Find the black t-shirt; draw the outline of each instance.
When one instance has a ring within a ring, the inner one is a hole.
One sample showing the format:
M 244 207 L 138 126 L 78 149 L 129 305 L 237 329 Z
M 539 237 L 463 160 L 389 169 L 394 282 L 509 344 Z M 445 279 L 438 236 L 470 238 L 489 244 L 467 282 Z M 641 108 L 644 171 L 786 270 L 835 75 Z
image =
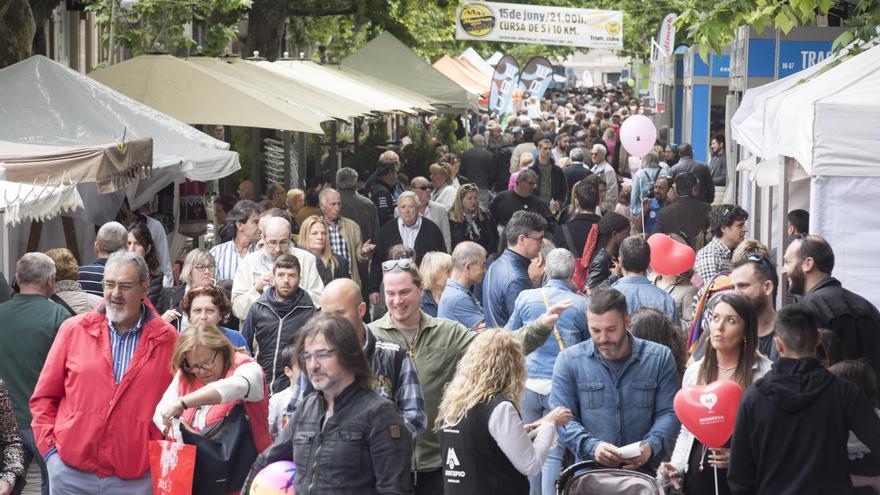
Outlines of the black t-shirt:
M 541 215 L 555 226 L 555 222 L 547 206 L 542 203 L 537 196 L 533 195 L 525 198 L 517 194 L 513 191 L 506 191 L 497 195 L 492 202 L 490 212 L 499 225 L 506 225 L 515 212 L 523 210 L 532 211 Z M 553 231 L 548 225 L 548 230 Z

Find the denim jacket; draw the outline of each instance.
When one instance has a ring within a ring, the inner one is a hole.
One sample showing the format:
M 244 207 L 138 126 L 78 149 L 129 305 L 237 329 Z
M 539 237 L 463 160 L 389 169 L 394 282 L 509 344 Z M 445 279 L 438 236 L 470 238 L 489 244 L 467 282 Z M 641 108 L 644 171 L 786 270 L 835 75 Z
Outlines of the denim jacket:
M 629 314 L 635 313 L 639 309 L 646 306 L 654 308 L 665 313 L 670 319 L 674 325 L 680 325 L 680 316 L 678 313 L 677 306 L 673 298 L 662 289 L 655 286 L 643 275 L 628 275 L 619 279 L 611 285 L 611 288 L 618 290 L 626 297 Z
M 643 440 L 651 445 L 653 454 L 648 464 L 655 469 L 681 427 L 673 408 L 674 396 L 680 387 L 675 363 L 670 350 L 663 345 L 636 338 L 627 332 L 633 350 L 626 360 L 618 380 L 590 339 L 561 352 L 556 361 L 553 375 L 550 407 L 564 406 L 572 410 L 573 419 L 558 429 L 560 441 L 576 455 L 578 461 L 594 459 L 595 448 L 599 442 L 607 442 L 619 447 Z
M 504 327 L 513 311 L 517 296 L 521 291 L 533 288 L 528 273 L 530 260 L 509 249 L 505 249 L 501 255 L 489 266 L 483 281 L 483 307 L 485 315 L 485 321 L 488 328 Z
M 543 288 L 522 291 L 517 298 L 513 313 L 505 328 L 509 330 L 515 330 L 541 317 L 548 310 L 544 300 L 551 305 L 568 300 L 573 301 L 573 306 L 563 312 L 556 326 L 565 349 L 590 338 L 586 315 L 586 299 L 569 288 L 563 280 L 553 279 Z M 543 345 L 526 357 L 527 374 L 531 378 L 551 378 L 555 361 L 560 351 L 560 345 L 552 332 Z

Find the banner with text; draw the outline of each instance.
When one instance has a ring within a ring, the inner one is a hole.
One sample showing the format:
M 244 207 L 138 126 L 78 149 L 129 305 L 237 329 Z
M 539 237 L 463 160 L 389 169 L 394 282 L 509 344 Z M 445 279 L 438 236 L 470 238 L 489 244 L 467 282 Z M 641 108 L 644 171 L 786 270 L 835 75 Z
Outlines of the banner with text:
M 623 11 L 615 11 L 487 2 L 464 3 L 458 8 L 456 16 L 456 40 L 478 40 L 598 48 L 621 49 L 623 45 Z
M 509 54 L 502 57 L 496 65 L 490 89 L 489 104 L 488 110 L 500 116 L 511 106 L 515 90 L 517 86 L 519 73 L 519 67 L 515 58 Z

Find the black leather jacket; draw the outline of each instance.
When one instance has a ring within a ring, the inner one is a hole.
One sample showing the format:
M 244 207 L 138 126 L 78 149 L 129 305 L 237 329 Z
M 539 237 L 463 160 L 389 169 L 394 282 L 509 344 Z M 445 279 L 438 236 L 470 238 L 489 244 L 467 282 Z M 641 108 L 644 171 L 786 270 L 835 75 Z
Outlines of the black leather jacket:
M 315 392 L 306 397 L 275 443 L 257 457 L 248 480 L 241 493 L 248 493 L 253 476 L 268 464 L 282 460 L 293 460 L 297 467 L 295 490 L 298 495 L 351 495 L 380 494 L 384 495 L 411 494 L 410 462 L 412 446 L 412 438 L 394 404 L 375 393 L 355 383 L 347 387 L 334 399 L 334 413 L 322 426 L 327 406 L 322 392 Z
M 596 253 L 589 265 L 589 272 L 587 285 L 591 290 L 610 287 L 619 277 L 611 273 L 611 268 L 613 260 L 607 251 L 603 248 Z

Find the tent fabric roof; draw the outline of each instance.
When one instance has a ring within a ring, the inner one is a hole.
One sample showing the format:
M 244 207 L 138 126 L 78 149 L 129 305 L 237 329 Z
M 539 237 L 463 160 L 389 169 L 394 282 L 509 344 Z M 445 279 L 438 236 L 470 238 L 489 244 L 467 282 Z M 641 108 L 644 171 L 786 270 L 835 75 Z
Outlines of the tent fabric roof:
M 309 61 L 295 60 L 280 60 L 273 62 L 258 62 L 257 65 L 280 73 L 300 83 L 341 98 L 351 99 L 364 105 L 366 113 L 373 112 L 389 113 L 393 112 L 418 113 L 423 110 L 434 110 L 431 102 L 424 98 L 387 83 L 373 84 L 365 82 L 355 74 L 350 74 L 331 67 L 319 65 Z
M 3 213 L 5 225 L 14 225 L 29 220 L 44 221 L 52 218 L 60 214 L 70 212 L 84 207 L 84 202 L 75 185 L 69 184 L 50 186 L 43 184 L 23 184 L 0 180 L 0 213 Z
M 471 74 L 468 68 L 462 65 L 459 61 L 449 56 L 445 55 L 433 63 L 433 67 L 470 92 L 481 95 L 489 91 L 489 81 L 484 85 Z
M 494 75 L 494 68 L 485 61 L 472 47 L 468 47 L 465 51 L 462 52 L 459 58 L 468 62 L 479 71 L 490 78 Z
M 21 143 L 77 146 L 97 145 L 142 137 L 153 138 L 153 172 L 170 171 L 183 174 L 188 179 L 206 181 L 224 177 L 240 169 L 238 154 L 228 150 L 230 145 L 117 92 L 106 86 L 47 58 L 39 55 L 0 70 L 0 122 L 15 122 L 15 125 L 0 125 L 0 140 Z
M 322 134 L 320 123 L 331 118 L 328 114 L 296 102 L 283 99 L 249 82 L 239 78 L 239 74 L 226 68 L 226 64 L 204 61 L 197 63 L 167 55 L 143 55 L 91 73 L 90 77 L 136 100 L 184 122 L 192 124 L 208 124 L 271 128 Z
M 477 108 L 477 96 L 469 92 L 438 71 L 389 33 L 383 32 L 359 50 L 341 61 L 342 71 L 353 70 L 406 87 L 410 90 L 436 100 L 439 105 L 460 111 Z
M 0 141 L 0 178 L 11 182 L 59 184 L 66 182 L 95 182 L 100 193 L 110 193 L 128 185 L 135 179 L 147 177 L 152 169 L 153 141 L 149 138 L 139 138 L 120 144 L 114 143 L 92 146 L 64 146 L 38 145 L 4 142 Z

